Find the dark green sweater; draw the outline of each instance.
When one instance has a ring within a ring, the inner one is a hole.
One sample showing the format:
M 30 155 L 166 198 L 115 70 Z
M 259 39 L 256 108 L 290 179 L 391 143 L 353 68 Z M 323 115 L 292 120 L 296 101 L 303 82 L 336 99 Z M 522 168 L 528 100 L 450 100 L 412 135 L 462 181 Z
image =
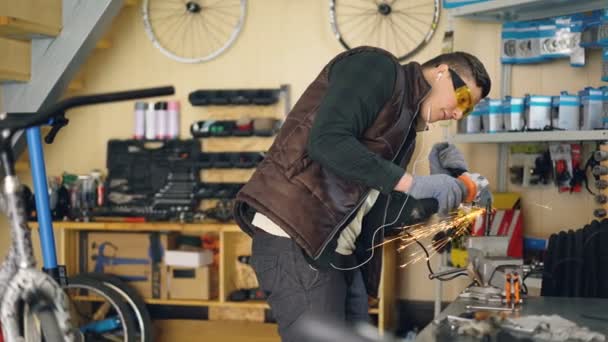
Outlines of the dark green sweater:
M 406 170 L 370 151 L 359 141 L 368 127 L 372 126 L 379 112 L 392 95 L 396 76 L 396 64 L 388 57 L 376 52 L 362 52 L 345 58 L 335 63 L 330 70 L 328 89 L 314 120 L 308 143 L 308 153 L 311 158 L 339 176 L 361 183 L 385 193 L 390 193 Z

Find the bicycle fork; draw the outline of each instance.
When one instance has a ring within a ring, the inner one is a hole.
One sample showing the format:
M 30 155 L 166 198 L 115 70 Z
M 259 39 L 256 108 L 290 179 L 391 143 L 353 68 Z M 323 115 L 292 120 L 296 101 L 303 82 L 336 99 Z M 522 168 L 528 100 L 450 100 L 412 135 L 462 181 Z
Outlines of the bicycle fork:
M 0 318 L 5 339 L 9 342 L 23 340 L 20 331 L 22 304 L 34 304 L 43 300 L 54 305 L 52 309 L 58 326 L 67 341 L 74 341 L 74 334 L 70 322 L 67 296 L 61 287 L 47 274 L 35 269 L 36 264 L 32 248 L 31 233 L 27 223 L 24 200 L 22 194 L 22 187 L 14 171 L 11 156 L 5 151 L 0 152 L 3 166 L 6 174 L 3 185 L 4 203 L 3 207 L 8 218 L 12 243 L 8 254 L 0 270 L 0 297 L 2 301 L 0 305 Z

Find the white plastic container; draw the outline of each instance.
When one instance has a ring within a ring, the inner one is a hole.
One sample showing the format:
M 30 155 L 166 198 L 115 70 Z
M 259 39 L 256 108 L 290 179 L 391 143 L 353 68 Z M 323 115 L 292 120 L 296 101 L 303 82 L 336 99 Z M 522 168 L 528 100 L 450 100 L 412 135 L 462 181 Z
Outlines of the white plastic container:
M 489 124 L 488 128 L 487 133 L 495 133 L 504 131 L 504 119 L 502 101 L 503 100 L 493 99 L 489 103 L 489 111 L 488 120 Z
M 213 252 L 209 250 L 194 251 L 166 250 L 164 256 L 164 261 L 165 265 L 169 266 L 192 267 L 198 267 L 207 266 L 213 263 Z
M 559 106 L 557 122 L 554 124 L 556 128 L 564 130 L 579 130 L 580 126 L 580 97 L 576 95 L 561 94 L 559 98 Z
M 505 113 L 505 130 L 510 131 L 519 131 L 523 130 L 524 126 L 524 98 L 511 98 L 509 101 L 509 109 L 508 113 Z M 502 107 L 505 108 L 505 106 Z
M 167 106 L 167 102 L 162 101 L 155 104 L 156 116 L 157 123 L 156 138 L 160 140 L 168 138 L 168 119 Z
M 527 124 L 528 129 L 533 130 L 542 130 L 551 125 L 551 106 L 552 100 L 550 96 L 534 96 L 533 94 L 530 98 L 528 117 L 526 118 Z
M 587 88 L 581 92 L 582 113 L 581 118 L 581 129 L 584 130 L 603 129 L 603 124 L 602 118 L 603 116 L 603 93 L 601 89 Z
M 146 111 L 148 108 L 148 102 L 136 102 L 134 110 L 134 129 L 133 138 L 139 140 L 144 139 L 145 135 L 145 121 Z
M 152 140 L 156 138 L 157 131 L 156 128 L 156 112 L 152 103 L 151 102 L 146 111 L 145 122 L 145 138 L 148 140 Z
M 168 139 L 175 139 L 179 138 L 180 122 L 180 101 L 168 101 L 168 107 L 167 111 L 168 115 Z

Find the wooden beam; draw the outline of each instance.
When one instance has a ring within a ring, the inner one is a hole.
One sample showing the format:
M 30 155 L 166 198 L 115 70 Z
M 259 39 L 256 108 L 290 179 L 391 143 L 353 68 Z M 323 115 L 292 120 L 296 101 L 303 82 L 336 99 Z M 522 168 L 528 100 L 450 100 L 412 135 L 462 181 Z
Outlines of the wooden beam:
M 57 36 L 61 30 L 62 26 L 62 0 L 0 0 L 0 35 L 2 36 L 20 39 L 29 39 L 35 36 L 41 35 L 48 36 Z
M 4 81 L 8 80 L 13 81 L 29 81 L 31 74 L 31 43 L 27 42 L 9 39 L 0 37 L 0 50 L 3 54 L 0 60 L 0 80 Z

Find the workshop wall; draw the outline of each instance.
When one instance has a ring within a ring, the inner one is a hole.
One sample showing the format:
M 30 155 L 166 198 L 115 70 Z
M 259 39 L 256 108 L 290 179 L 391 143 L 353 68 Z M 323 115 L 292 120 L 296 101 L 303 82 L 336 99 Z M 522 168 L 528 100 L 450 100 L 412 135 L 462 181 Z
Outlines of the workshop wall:
M 181 132 L 183 137 L 189 136 L 189 126 L 194 120 L 201 119 L 201 110 L 190 106 L 187 100 L 188 93 L 196 89 L 207 88 L 275 87 L 288 82 L 292 87 L 292 104 L 296 101 L 305 88 L 317 75 L 323 65 L 342 49 L 332 33 L 329 24 L 327 1 L 265 0 L 250 2 L 244 27 L 235 44 L 217 59 L 202 64 L 181 64 L 168 59 L 155 48 L 145 35 L 139 7 L 126 7 L 116 18 L 109 34 L 113 46 L 109 49 L 95 50 L 83 66 L 84 84 L 83 94 L 173 84 L 177 92 L 174 97 L 182 102 Z M 130 138 L 133 130 L 133 102 L 127 102 L 78 109 L 70 112 L 71 125 L 60 133 L 54 145 L 45 147 L 48 174 L 56 175 L 65 170 L 84 173 L 96 168 L 105 169 L 106 143 L 111 138 Z M 526 190 L 523 199 L 526 230 L 539 237 L 564 228 L 579 226 L 590 219 L 591 197 L 585 194 L 573 195 L 558 195 L 554 187 L 541 190 Z M 520 95 L 524 92 L 557 93 L 563 89 L 572 91 L 598 83 L 599 76 L 591 74 L 600 70 L 598 57 L 592 54 L 589 67 L 573 70 L 563 61 L 540 67 L 516 67 L 513 79 L 514 95 Z M 498 97 L 500 80 L 499 47 L 500 25 L 456 21 L 456 48 L 475 54 L 484 62 L 494 82 L 491 96 Z M 399 297 L 421 300 L 433 299 L 433 284 L 428 280 L 425 266 L 421 263 L 399 271 L 403 285 Z M 497 145 L 462 145 L 471 168 L 487 176 L 494 184 L 496 177 Z M 444 129 L 439 123 L 430 131 L 418 136 L 416 174 L 428 174 L 427 154 L 432 145 L 443 137 Z M 430 44 L 414 58 L 422 62 L 440 53 L 442 36 L 447 18 L 444 12 L 438 29 Z M 444 299 L 451 299 L 467 284 L 454 281 L 444 287 Z M 0 251 L 6 251 L 7 230 L 0 231 Z M 545 211 L 533 203 L 551 204 L 553 210 Z

